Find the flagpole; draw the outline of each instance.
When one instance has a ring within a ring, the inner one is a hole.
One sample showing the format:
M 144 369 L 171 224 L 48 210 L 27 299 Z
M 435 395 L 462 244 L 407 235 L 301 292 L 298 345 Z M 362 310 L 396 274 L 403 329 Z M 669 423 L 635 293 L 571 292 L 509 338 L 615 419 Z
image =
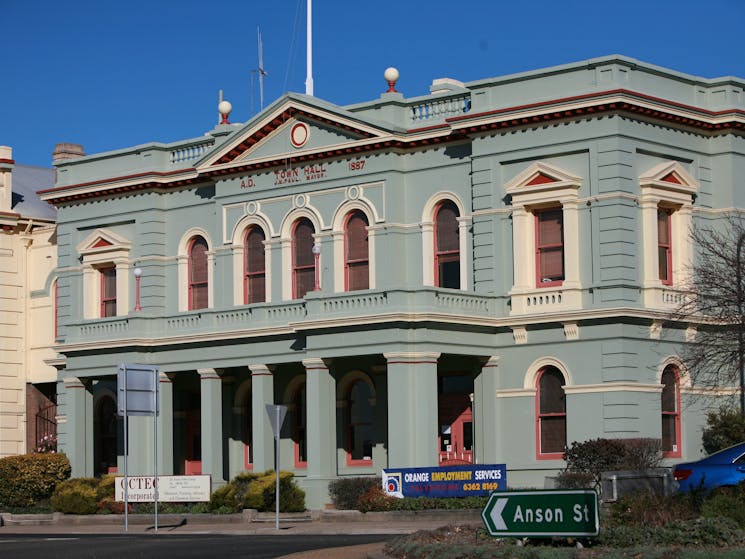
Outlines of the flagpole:
M 313 97 L 314 93 L 312 70 L 312 0 L 307 0 L 307 43 L 306 52 L 307 56 L 306 60 L 307 72 L 306 80 L 305 84 L 306 88 L 305 94 Z

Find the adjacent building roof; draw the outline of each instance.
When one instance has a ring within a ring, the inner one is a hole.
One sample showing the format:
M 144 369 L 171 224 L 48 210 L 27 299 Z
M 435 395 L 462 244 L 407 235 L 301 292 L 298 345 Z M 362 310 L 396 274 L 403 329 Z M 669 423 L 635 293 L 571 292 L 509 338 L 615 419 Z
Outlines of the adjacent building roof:
M 56 208 L 40 199 L 36 192 L 54 186 L 55 173 L 54 169 L 41 167 L 29 166 L 16 163 L 13 168 L 12 177 L 12 195 L 11 210 L 25 218 L 32 218 L 52 221 L 56 220 L 57 212 Z

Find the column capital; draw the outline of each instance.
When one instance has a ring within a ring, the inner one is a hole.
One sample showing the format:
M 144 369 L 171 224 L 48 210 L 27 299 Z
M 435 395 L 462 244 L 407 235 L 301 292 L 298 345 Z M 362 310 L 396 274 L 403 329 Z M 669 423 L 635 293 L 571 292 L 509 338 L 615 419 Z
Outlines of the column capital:
M 220 380 L 222 371 L 218 369 L 208 368 L 206 369 L 197 369 L 197 373 L 198 373 L 201 381 L 208 380 Z
M 492 355 L 494 356 L 490 356 L 482 367 L 482 369 L 485 368 L 498 368 L 499 366 L 500 356 L 496 355 Z
M 384 358 L 387 360 L 388 364 L 395 363 L 420 364 L 428 364 L 437 363 L 441 353 L 437 352 L 390 352 L 388 353 L 384 353 Z
M 251 376 L 272 376 L 274 367 L 270 365 L 260 364 L 249 364 L 248 367 L 251 373 Z
M 302 363 L 306 370 L 306 371 L 313 370 L 329 370 L 329 365 L 325 359 L 314 357 L 302 360 Z
M 87 380 L 76 377 L 66 377 L 62 379 L 66 388 L 86 388 Z

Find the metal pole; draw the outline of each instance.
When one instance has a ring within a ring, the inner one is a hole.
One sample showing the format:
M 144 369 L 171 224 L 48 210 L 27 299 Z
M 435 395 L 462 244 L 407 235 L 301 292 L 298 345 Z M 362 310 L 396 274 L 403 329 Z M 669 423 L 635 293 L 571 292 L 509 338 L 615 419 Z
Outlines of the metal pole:
M 125 513 L 125 532 L 128 532 L 128 418 L 127 395 L 127 378 L 126 367 L 124 370 L 124 395 L 123 393 L 124 401 L 124 491 Z
M 280 413 L 280 408 L 277 404 L 275 408 L 277 431 L 275 434 L 275 449 L 276 463 L 275 467 L 276 477 L 275 500 L 275 526 L 276 530 L 279 530 L 280 490 L 280 474 L 279 445 L 279 441 L 280 423 L 279 419 Z
M 154 370 L 155 382 L 153 396 L 153 408 L 154 430 L 154 529 L 157 534 L 158 531 L 158 484 L 158 466 L 157 468 L 158 458 L 157 419 L 159 379 L 157 370 Z

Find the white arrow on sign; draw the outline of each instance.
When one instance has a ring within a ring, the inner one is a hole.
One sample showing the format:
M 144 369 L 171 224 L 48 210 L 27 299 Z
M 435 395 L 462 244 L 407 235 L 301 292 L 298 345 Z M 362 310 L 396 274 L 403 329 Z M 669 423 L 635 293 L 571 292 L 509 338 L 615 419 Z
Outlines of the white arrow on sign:
M 494 506 L 491 511 L 490 515 L 493 522 L 496 530 L 507 530 L 507 527 L 502 516 L 502 512 L 508 502 L 508 498 L 498 498 Z

